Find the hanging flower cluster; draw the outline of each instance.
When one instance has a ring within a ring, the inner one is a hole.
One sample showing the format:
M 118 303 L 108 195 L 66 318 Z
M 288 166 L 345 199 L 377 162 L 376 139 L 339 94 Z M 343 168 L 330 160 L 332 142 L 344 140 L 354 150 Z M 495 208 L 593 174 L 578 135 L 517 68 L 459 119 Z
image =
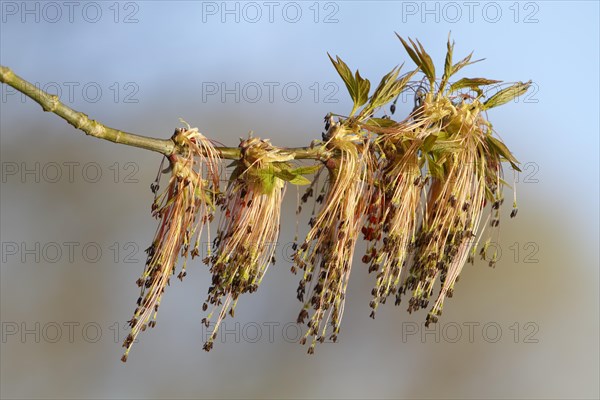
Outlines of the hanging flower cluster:
M 374 200 L 370 206 L 368 222 L 363 229 L 364 239 L 371 242 L 362 261 L 369 264 L 369 272 L 377 272 L 376 285 L 372 292 L 373 298 L 370 304 L 372 311 L 370 317 L 374 318 L 376 309 L 380 303 L 384 303 L 389 295 L 397 293 L 402 274 L 403 268 L 407 263 L 413 247 L 419 219 L 419 213 L 422 193 L 426 180 L 421 174 L 420 147 L 422 139 L 416 123 L 394 127 L 378 140 L 383 156 L 380 161 L 380 167 L 376 175 L 377 188 Z
M 232 318 L 240 294 L 256 292 L 270 264 L 275 264 L 274 252 L 280 229 L 280 211 L 287 184 L 310 185 L 301 200 L 304 204 L 317 192 L 306 238 L 295 245 L 293 272 L 302 274 L 296 295 L 303 305 L 296 321 L 308 325 L 300 343 L 309 343 L 308 353 L 314 353 L 316 343 L 338 338 L 356 244 L 361 236 L 369 244 L 362 260 L 376 276 L 370 305 L 373 319 L 378 306 L 394 295 L 396 306 L 408 295 L 408 312 L 429 308 L 426 324 L 438 321 L 446 297 L 451 297 L 465 262 L 473 262 L 486 225 L 498 227 L 504 186 L 502 163 L 507 161 L 516 171 L 518 162 L 497 136 L 486 116 L 487 110 L 506 103 L 525 93 L 531 83 L 517 83 L 488 94 L 501 82 L 482 78 L 463 78 L 451 84 L 451 78 L 464 67 L 475 62 L 469 56 L 453 64 L 454 45 L 449 41 L 442 76 L 438 81 L 434 64 L 419 42 L 400 40 L 417 68 L 401 75 L 401 65 L 383 77 L 371 95 L 371 83 L 338 59 L 330 59 L 348 89 L 354 104 L 349 116 L 328 114 L 322 140 L 300 149 L 281 149 L 266 140 L 252 137 L 241 141 L 238 149 L 215 148 L 197 129 L 178 129 L 172 138 L 180 150 L 170 158 L 172 172 L 168 187 L 155 201 L 152 212 L 161 222 L 149 250 L 145 271 L 138 281 L 141 293 L 126 342 L 124 360 L 139 332 L 154 324 L 163 291 L 174 273 L 179 255 L 184 259 L 179 278 L 185 277 L 185 259 L 197 256 L 202 227 L 211 223 L 216 206 L 220 206 L 221 215 L 212 250 L 203 261 L 210 266 L 212 281 L 203 310 L 211 309 L 202 322 L 208 327 L 216 311 L 213 333 L 203 347 L 208 351 L 213 347 L 218 328 L 228 313 Z M 392 119 L 399 96 L 412 92 L 416 103 L 407 118 L 397 121 Z M 227 187 L 221 190 L 218 169 L 223 151 L 236 160 Z M 292 166 L 291 162 L 300 157 L 319 161 L 314 166 Z M 488 257 L 485 243 L 479 254 L 494 267 L 496 256 Z M 389 104 L 391 115 L 374 116 Z M 434 288 L 439 281 L 439 292 L 430 306 Z M 419 72 L 423 74 L 422 81 L 411 81 Z M 490 216 L 482 224 L 488 203 Z M 516 199 L 510 217 L 517 214 Z M 315 174 L 312 182 L 304 176 Z
M 140 332 L 156 325 L 156 317 L 165 288 L 174 274 L 179 255 L 185 260 L 177 278 L 182 279 L 186 274 L 186 262 L 189 255 L 193 257 L 199 255 L 199 248 L 203 227 L 212 220 L 219 186 L 219 170 L 220 158 L 212 143 L 197 130 L 198 129 L 177 129 L 171 139 L 183 150 L 179 154 L 170 156 L 171 177 L 166 188 L 161 194 L 157 194 L 159 189 L 159 178 L 151 187 L 156 196 L 152 206 L 152 215 L 159 219 L 159 225 L 152 244 L 146 251 L 148 255 L 144 272 L 137 282 L 141 290 L 134 316 L 129 322 L 131 332 L 122 344 L 126 349 L 121 361 L 126 361 L 132 345 Z
M 300 324 L 308 317 L 308 330 L 302 340 L 303 344 L 309 336 L 313 338 L 309 350 L 313 352 L 317 340 L 324 342 L 328 321 L 332 328 L 332 340 L 336 340 L 344 308 L 345 294 L 349 278 L 355 246 L 363 224 L 366 210 L 371 199 L 372 189 L 372 177 L 374 172 L 375 162 L 370 151 L 370 138 L 357 129 L 353 130 L 342 124 L 333 123 L 327 133 L 325 147 L 331 155 L 325 162 L 328 174 L 326 193 L 320 200 L 323 204 L 319 213 L 310 219 L 311 230 L 295 256 L 295 264 L 305 272 L 297 290 L 298 299 L 303 302 L 307 288 L 312 288 L 298 319 Z
M 530 84 L 518 83 L 498 92 L 485 101 L 482 86 L 496 84 L 500 82 L 481 78 L 465 78 L 449 85 L 450 78 L 458 71 L 471 62 L 471 55 L 453 65 L 453 45 L 449 41 L 443 74 L 438 87 L 433 62 L 419 43 L 407 42 L 400 38 L 408 53 L 424 73 L 429 89 L 419 93 L 420 100 L 403 130 L 413 131 L 404 138 L 414 137 L 419 144 L 417 154 L 411 145 L 404 153 L 407 158 L 400 163 L 403 173 L 398 178 L 414 178 L 414 182 L 431 181 L 419 194 L 415 188 L 419 185 L 400 185 L 404 204 L 412 217 L 403 231 L 409 239 L 398 246 L 392 231 L 403 225 L 401 221 L 385 221 L 389 229 L 387 244 L 403 249 L 402 254 L 412 253 L 412 264 L 406 278 L 396 293 L 398 305 L 402 294 L 412 290 L 408 308 L 409 312 L 428 307 L 435 283 L 440 280 L 441 288 L 436 300 L 427 317 L 427 323 L 436 321 L 442 311 L 444 299 L 452 296 L 455 283 L 470 253 L 475 251 L 483 211 L 487 201 L 492 204 L 493 217 L 490 225 L 499 226 L 499 209 L 502 202 L 502 161 L 506 160 L 517 170 L 516 161 L 502 142 L 492 136 L 492 127 L 484 114 L 487 109 L 503 104 L 524 93 Z M 426 164 L 426 176 L 416 174 L 419 160 Z M 420 217 L 416 215 L 420 197 L 424 199 Z M 395 142 L 396 138 L 383 134 L 381 140 Z M 466 88 L 470 88 L 474 95 L 458 92 Z M 384 249 L 381 254 L 389 260 L 390 252 Z M 421 221 L 415 233 L 414 221 Z M 515 208 L 511 215 L 516 215 L 516 203 Z M 382 295 L 390 294 L 383 289 Z M 397 268 L 403 265 L 393 263 Z M 389 263 L 383 275 L 389 270 Z
M 251 137 L 246 140 L 241 140 L 239 147 L 241 156 L 240 160 L 233 163 L 235 167 L 231 176 L 225 197 L 221 201 L 222 215 L 214 245 L 216 249 L 210 260 L 212 277 L 212 284 L 207 301 L 202 307 L 205 311 L 210 303 L 214 307 L 221 307 L 212 335 L 205 344 L 205 350 L 211 350 L 220 323 L 228 312 L 233 317 L 239 294 L 256 291 L 270 263 L 275 263 L 274 251 L 279 232 L 280 212 L 286 181 L 296 182 L 296 175 L 292 173 L 288 163 L 293 157 L 271 145 L 269 141 Z M 213 311 L 202 320 L 208 328 Z

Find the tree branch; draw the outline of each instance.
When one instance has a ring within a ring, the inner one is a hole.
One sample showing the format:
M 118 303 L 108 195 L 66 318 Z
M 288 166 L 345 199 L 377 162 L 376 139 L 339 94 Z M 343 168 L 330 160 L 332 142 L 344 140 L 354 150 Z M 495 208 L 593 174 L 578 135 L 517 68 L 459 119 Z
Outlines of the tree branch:
M 74 127 L 83 131 L 88 135 L 107 140 L 116 143 L 137 147 L 158 152 L 165 155 L 169 155 L 173 153 L 175 149 L 175 143 L 169 139 L 157 139 L 126 132 L 108 127 L 96 121 L 91 119 L 85 114 L 72 109 L 60 102 L 58 96 L 48 94 L 29 82 L 20 77 L 7 67 L 0 66 L 0 81 L 14 88 L 32 99 L 41 105 L 44 111 L 51 112 L 61 117 Z
M 47 93 L 14 73 L 10 68 L 0 65 L 0 81 L 16 89 L 41 105 L 44 111 L 54 113 L 76 128 L 91 136 L 117 143 L 157 152 L 167 156 L 180 151 L 171 139 L 160 139 L 127 132 L 108 127 L 97 121 L 89 118 L 86 114 L 76 111 L 60 102 L 58 96 Z M 312 147 L 286 148 L 282 149 L 293 155 L 295 159 L 321 159 L 325 151 L 322 146 Z M 236 147 L 216 147 L 223 159 L 240 159 L 240 150 Z

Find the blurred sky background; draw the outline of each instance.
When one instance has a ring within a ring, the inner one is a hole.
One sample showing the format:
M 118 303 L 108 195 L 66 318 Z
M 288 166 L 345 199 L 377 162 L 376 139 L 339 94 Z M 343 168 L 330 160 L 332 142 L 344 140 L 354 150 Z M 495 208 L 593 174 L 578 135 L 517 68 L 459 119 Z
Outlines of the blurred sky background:
M 323 116 L 330 111 L 346 114 L 351 108 L 350 98 L 326 55 L 338 55 L 374 84 L 397 63 L 414 67 L 393 32 L 420 40 L 441 70 L 449 31 L 456 42 L 455 59 L 475 50 L 475 58 L 487 59 L 464 70 L 464 76 L 535 82 L 529 95 L 488 113 L 492 123 L 524 167 L 518 183 L 519 215 L 515 220 L 504 217 L 496 240 L 503 254 L 494 270 L 481 261 L 467 265 L 438 325 L 430 332 L 424 331 L 425 312 L 407 315 L 405 306 L 382 305 L 374 321 L 369 318 L 370 291 L 375 279 L 357 259 L 354 265 L 339 344 L 321 344 L 313 357 L 292 340 L 297 334 L 294 322 L 301 305 L 294 296 L 299 277 L 291 275 L 282 246 L 294 239 L 295 188 L 289 188 L 283 214 L 278 264 L 271 268 L 257 293 L 242 296 L 234 319 L 226 319 L 227 334 L 209 354 L 203 351 L 202 305 L 211 279 L 206 266 L 193 261 L 183 282 L 173 280 L 164 297 L 156 328 L 141 335 L 126 364 L 120 363 L 121 344 L 139 292 L 134 282 L 144 268 L 144 252 L 154 233 L 149 186 L 158 170 L 160 155 L 89 138 L 4 85 L 0 86 L 1 228 L 2 255 L 0 308 L 2 325 L 0 388 L 1 398 L 307 398 L 599 398 L 599 203 L 599 80 L 599 7 L 596 1 L 470 2 L 432 2 L 366 1 L 237 3 L 183 1 L 31 2 L 1 1 L 0 63 L 62 98 L 65 103 L 112 127 L 158 137 L 169 137 L 181 117 L 206 135 L 230 146 L 251 130 L 281 146 L 302 146 L 321 136 Z M 407 115 L 412 99 L 400 101 L 397 113 Z M 306 218 L 302 218 L 299 230 L 306 232 Z

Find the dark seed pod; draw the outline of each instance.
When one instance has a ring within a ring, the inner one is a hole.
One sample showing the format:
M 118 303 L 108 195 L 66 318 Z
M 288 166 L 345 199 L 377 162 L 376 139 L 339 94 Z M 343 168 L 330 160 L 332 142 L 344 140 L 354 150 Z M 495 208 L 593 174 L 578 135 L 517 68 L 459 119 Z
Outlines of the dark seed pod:
M 324 118 L 325 126 L 325 130 L 328 131 L 330 127 L 330 119 L 328 115 L 327 114 Z

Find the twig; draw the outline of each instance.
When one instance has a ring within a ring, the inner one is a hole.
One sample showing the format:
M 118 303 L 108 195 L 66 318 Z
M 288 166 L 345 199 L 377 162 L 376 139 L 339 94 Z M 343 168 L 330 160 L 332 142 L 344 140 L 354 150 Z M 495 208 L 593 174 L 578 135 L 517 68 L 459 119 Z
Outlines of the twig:
M 127 132 L 108 127 L 97 121 L 89 118 L 86 114 L 75 110 L 60 102 L 58 96 L 47 93 L 14 73 L 10 68 L 0 65 L 0 81 L 16 89 L 41 105 L 44 111 L 51 112 L 59 116 L 77 129 L 81 130 L 88 135 L 113 142 L 157 152 L 167 156 L 180 151 L 171 139 L 160 139 Z M 314 147 L 282 148 L 286 152 L 290 153 L 295 159 L 321 159 L 325 150 L 320 146 Z M 240 159 L 240 150 L 236 147 L 216 147 L 223 159 Z

